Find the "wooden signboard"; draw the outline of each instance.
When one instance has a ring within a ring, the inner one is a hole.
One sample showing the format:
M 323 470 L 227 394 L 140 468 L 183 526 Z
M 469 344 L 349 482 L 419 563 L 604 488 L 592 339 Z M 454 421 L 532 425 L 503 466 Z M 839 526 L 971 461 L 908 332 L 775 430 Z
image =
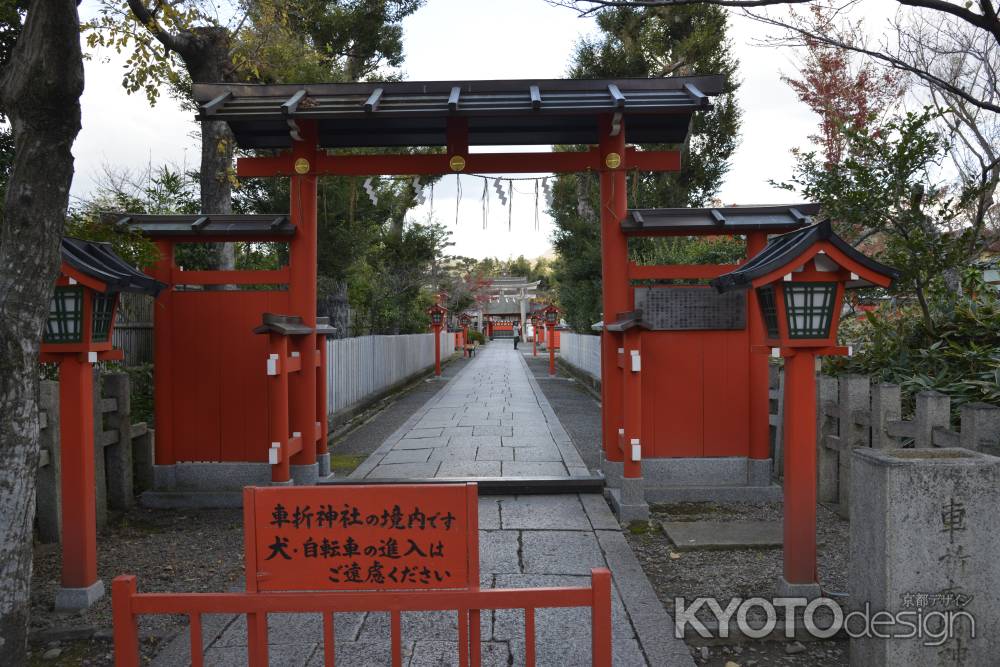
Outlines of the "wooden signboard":
M 479 587 L 478 539 L 478 497 L 476 484 L 359 485 L 291 487 L 248 487 L 244 489 L 244 515 L 247 591 L 454 589 Z

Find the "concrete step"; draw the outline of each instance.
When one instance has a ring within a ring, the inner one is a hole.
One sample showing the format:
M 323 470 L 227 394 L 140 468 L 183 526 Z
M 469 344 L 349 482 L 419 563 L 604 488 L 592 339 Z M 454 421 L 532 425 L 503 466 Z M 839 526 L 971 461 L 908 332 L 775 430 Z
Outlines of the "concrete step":
M 388 484 L 414 484 L 477 483 L 479 496 L 496 495 L 538 495 L 590 493 L 599 494 L 603 493 L 605 486 L 605 477 L 600 474 L 592 474 L 588 476 L 562 477 L 550 476 L 518 477 L 476 477 L 434 478 L 414 478 L 396 479 L 388 478 L 366 479 L 339 478 L 323 481 L 321 485 L 329 486 L 361 484 L 369 485 Z

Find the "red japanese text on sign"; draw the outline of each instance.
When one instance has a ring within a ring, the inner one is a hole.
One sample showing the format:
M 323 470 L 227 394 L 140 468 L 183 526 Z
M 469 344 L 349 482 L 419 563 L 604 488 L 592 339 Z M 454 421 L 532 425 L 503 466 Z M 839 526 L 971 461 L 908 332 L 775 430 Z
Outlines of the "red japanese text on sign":
M 246 488 L 244 498 L 248 590 L 269 591 L 311 590 L 368 590 L 462 588 L 478 585 L 478 540 L 477 493 L 475 484 L 445 484 L 437 485 L 349 485 L 337 486 Z

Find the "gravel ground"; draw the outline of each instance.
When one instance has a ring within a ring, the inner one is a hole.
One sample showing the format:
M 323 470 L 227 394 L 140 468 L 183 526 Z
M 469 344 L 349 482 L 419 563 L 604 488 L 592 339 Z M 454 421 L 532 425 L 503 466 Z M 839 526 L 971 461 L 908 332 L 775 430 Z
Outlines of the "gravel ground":
M 698 521 L 781 520 L 782 504 L 757 505 L 698 503 L 652 506 L 650 528 L 644 532 L 637 530 L 626 531 L 626 536 L 664 606 L 672 612 L 675 598 L 715 597 L 724 605 L 729 599 L 759 597 L 769 599 L 776 596 L 776 584 L 782 570 L 782 551 L 778 549 L 743 549 L 675 552 L 659 525 L 659 521 Z M 694 639 L 687 641 L 698 664 L 723 665 L 730 661 L 742 667 L 773 665 L 816 665 L 824 667 L 847 664 L 847 641 L 797 642 L 744 642 L 735 646 L 708 646 Z M 846 591 L 849 524 L 821 504 L 817 510 L 817 526 L 820 580 L 826 594 Z M 715 618 L 707 608 L 702 608 L 697 617 L 707 620 Z
M 61 556 L 59 545 L 36 545 L 32 585 L 31 652 L 30 665 L 102 666 L 113 665 L 110 583 L 115 576 L 126 573 L 137 575 L 139 591 L 173 592 L 224 591 L 241 587 L 243 573 L 242 512 L 238 510 L 171 511 L 137 508 L 127 513 L 113 516 L 98 537 L 99 574 L 107 587 L 106 596 L 86 612 L 68 615 L 53 612 L 54 596 L 60 580 Z M 349 430 L 337 436 L 331 447 L 331 464 L 338 476 L 346 476 L 441 388 L 442 382 L 457 374 L 469 361 L 457 357 L 443 367 L 441 380 L 421 380 L 357 417 Z M 152 616 L 139 619 L 142 655 L 150 660 L 160 644 L 187 628 L 187 618 L 177 616 Z
M 228 591 L 242 579 L 242 512 L 238 510 L 165 511 L 136 508 L 130 512 L 111 518 L 107 527 L 98 536 L 98 573 L 107 587 L 106 596 L 86 612 L 68 615 L 53 612 L 54 595 L 59 583 L 62 553 L 57 545 L 38 545 L 35 550 L 32 590 L 31 647 L 31 665 L 113 665 L 111 631 L 112 625 L 110 587 L 113 577 L 122 574 L 136 574 L 140 591 L 175 592 Z M 186 618 L 172 616 L 152 616 L 140 618 L 140 633 L 143 656 L 151 658 L 159 644 L 186 626 Z

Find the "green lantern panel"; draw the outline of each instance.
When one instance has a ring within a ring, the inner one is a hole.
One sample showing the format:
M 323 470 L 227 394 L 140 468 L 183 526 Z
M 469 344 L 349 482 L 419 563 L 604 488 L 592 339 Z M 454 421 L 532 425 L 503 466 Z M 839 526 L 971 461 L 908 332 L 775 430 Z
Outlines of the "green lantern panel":
M 92 340 L 95 342 L 108 342 L 109 336 L 114 310 L 118 295 L 113 293 L 109 294 L 94 293 L 93 298 L 92 321 Z
M 774 287 L 769 285 L 757 289 L 758 302 L 760 307 L 768 338 L 773 339 L 779 338 L 780 334 L 779 330 Z
M 835 305 L 834 301 L 837 289 L 837 282 L 785 282 L 783 287 L 789 338 L 794 339 L 823 339 L 829 336 Z
M 57 344 L 82 342 L 83 286 L 56 287 L 50 303 L 50 310 L 43 342 Z

